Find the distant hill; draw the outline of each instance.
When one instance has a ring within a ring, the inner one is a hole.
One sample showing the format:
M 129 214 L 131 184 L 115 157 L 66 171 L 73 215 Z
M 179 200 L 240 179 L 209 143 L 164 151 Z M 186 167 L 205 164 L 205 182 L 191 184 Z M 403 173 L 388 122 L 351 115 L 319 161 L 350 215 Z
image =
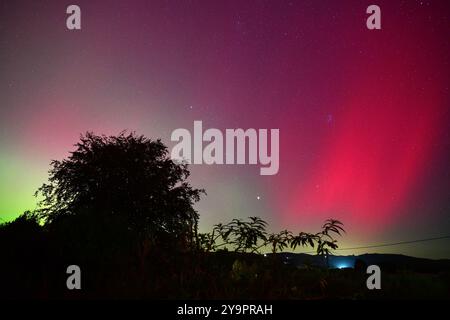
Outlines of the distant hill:
M 450 270 L 450 259 L 444 259 L 436 260 L 412 257 L 398 254 L 364 254 L 356 256 L 355 255 L 341 256 L 330 256 L 330 268 L 337 268 L 341 269 L 346 268 L 353 268 L 357 259 L 362 260 L 366 265 L 370 265 L 374 264 L 385 270 L 394 272 L 405 270 L 428 273 L 447 272 Z M 326 266 L 324 258 L 320 256 L 301 253 L 279 253 L 276 255 L 280 256 L 284 263 L 303 268 L 309 265 L 314 266 Z

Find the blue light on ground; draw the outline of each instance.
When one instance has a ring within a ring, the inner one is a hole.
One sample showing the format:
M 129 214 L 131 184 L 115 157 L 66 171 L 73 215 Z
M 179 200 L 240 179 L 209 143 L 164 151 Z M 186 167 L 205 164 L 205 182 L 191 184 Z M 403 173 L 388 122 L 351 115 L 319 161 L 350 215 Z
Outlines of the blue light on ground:
M 355 260 L 342 257 L 333 257 L 333 259 L 331 261 L 330 265 L 338 269 L 353 268 L 354 266 L 354 261 Z

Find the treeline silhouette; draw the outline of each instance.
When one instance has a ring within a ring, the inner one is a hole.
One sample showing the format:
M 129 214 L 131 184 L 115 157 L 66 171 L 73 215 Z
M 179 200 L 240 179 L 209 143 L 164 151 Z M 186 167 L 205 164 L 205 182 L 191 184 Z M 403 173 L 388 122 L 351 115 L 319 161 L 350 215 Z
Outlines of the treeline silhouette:
M 193 206 L 206 191 L 190 186 L 187 164 L 171 161 L 167 147 L 159 140 L 152 140 L 140 135 L 123 132 L 117 136 L 99 136 L 89 132 L 82 136 L 67 159 L 51 162 L 48 183 L 43 184 L 36 193 L 40 200 L 37 210 L 25 212 L 15 220 L 0 225 L 0 241 L 2 245 L 0 271 L 3 276 L 1 291 L 2 298 L 88 298 L 161 298 L 176 299 L 284 298 L 363 297 L 368 294 L 365 288 L 365 274 L 361 267 L 337 276 L 335 271 L 306 264 L 302 270 L 286 264 L 276 253 L 286 249 L 294 250 L 299 246 L 312 246 L 327 264 L 330 253 L 339 246 L 334 236 L 344 233 L 342 222 L 331 219 L 326 221 L 318 233 L 293 232 L 286 230 L 276 233 L 268 233 L 266 221 L 252 216 L 248 220 L 234 219 L 228 223 L 215 225 L 210 233 L 198 233 L 199 216 Z M 82 290 L 69 290 L 66 286 L 68 265 L 78 265 L 81 270 Z M 271 253 L 266 257 L 263 252 Z
M 42 185 L 35 194 L 42 198 L 36 211 L 25 213 L 13 222 L 4 224 L 0 230 L 0 241 L 7 246 L 3 253 L 3 272 L 9 275 L 7 287 L 13 289 L 7 294 L 60 297 L 66 294 L 65 282 L 67 265 L 78 264 L 83 272 L 84 292 L 95 296 L 144 294 L 148 287 L 158 288 L 157 279 L 170 278 L 171 269 L 180 266 L 184 256 L 196 246 L 198 215 L 192 206 L 204 191 L 192 187 L 187 181 L 189 174 L 186 163 L 176 163 L 169 158 L 166 146 L 159 140 L 154 141 L 141 135 L 121 133 L 117 136 L 98 136 L 88 132 L 80 140 L 68 158 L 61 161 L 52 160 L 48 183 Z M 27 274 L 33 279 L 26 279 Z

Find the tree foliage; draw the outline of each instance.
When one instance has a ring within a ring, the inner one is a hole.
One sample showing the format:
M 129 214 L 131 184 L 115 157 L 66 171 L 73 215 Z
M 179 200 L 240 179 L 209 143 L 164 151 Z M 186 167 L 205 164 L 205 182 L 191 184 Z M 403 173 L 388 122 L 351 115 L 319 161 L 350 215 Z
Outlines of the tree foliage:
M 226 224 L 220 224 L 215 225 L 211 234 L 202 234 L 201 237 L 206 240 L 204 243 L 208 251 L 212 251 L 222 247 L 231 247 L 237 252 L 258 252 L 260 241 L 266 242 L 267 238 L 267 233 L 266 229 L 267 223 L 262 219 L 258 217 L 249 217 L 249 221 L 245 221 L 241 219 L 234 219 L 230 222 Z M 217 244 L 218 239 L 221 239 L 223 243 Z
M 100 136 L 87 132 L 78 142 L 68 158 L 60 161 L 56 160 L 52 161 L 49 173 L 49 183 L 43 184 L 36 194 L 43 196 L 37 215 L 49 226 L 57 224 L 69 217 L 74 217 L 73 222 L 77 221 L 82 224 L 81 228 L 89 228 L 88 224 L 96 226 L 97 230 L 104 230 L 113 227 L 113 233 L 128 233 L 138 237 L 141 242 L 159 243 L 170 242 L 192 242 L 197 227 L 198 215 L 192 205 L 198 201 L 203 190 L 193 188 L 187 181 L 189 174 L 186 163 L 176 163 L 170 159 L 165 145 L 159 140 L 154 141 L 141 135 L 123 132 L 117 136 Z M 104 228 L 98 228 L 100 224 Z
M 268 223 L 258 217 L 250 217 L 248 222 L 241 219 L 234 219 L 230 222 L 226 224 L 221 223 L 214 225 L 212 232 L 200 234 L 201 244 L 202 248 L 206 251 L 215 251 L 222 248 L 230 248 L 237 252 L 246 252 L 259 253 L 262 248 L 269 247 L 272 253 L 280 252 L 288 248 L 295 250 L 299 246 L 303 247 L 308 246 L 316 249 L 317 254 L 328 256 L 334 250 L 338 248 L 337 241 L 333 236 L 340 235 L 345 231 L 342 224 L 339 220 L 329 219 L 325 221 L 321 231 L 317 233 L 311 233 L 301 232 L 295 235 L 289 230 L 284 230 L 277 233 L 268 233 L 266 229 Z M 223 242 L 219 243 L 220 239 Z

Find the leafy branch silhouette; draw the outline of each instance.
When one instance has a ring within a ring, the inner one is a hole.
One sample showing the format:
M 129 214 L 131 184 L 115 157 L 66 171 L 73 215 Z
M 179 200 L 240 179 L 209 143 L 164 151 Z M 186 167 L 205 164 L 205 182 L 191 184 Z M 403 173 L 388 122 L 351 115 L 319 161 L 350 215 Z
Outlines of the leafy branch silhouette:
M 269 247 L 272 253 L 281 252 L 288 248 L 294 250 L 299 246 L 304 247 L 308 246 L 316 249 L 316 254 L 325 256 L 328 265 L 328 256 L 338 247 L 336 235 L 342 236 L 345 231 L 341 221 L 333 219 L 329 219 L 325 221 L 320 232 L 316 233 L 299 232 L 296 236 L 290 230 L 284 230 L 277 233 L 268 233 L 266 229 L 268 224 L 262 219 L 258 217 L 249 217 L 249 221 L 245 221 L 241 219 L 234 219 L 225 225 L 221 223 L 214 225 L 211 233 L 205 233 L 199 234 L 201 247 L 208 252 L 231 248 L 236 252 L 240 252 L 261 253 L 261 249 Z

